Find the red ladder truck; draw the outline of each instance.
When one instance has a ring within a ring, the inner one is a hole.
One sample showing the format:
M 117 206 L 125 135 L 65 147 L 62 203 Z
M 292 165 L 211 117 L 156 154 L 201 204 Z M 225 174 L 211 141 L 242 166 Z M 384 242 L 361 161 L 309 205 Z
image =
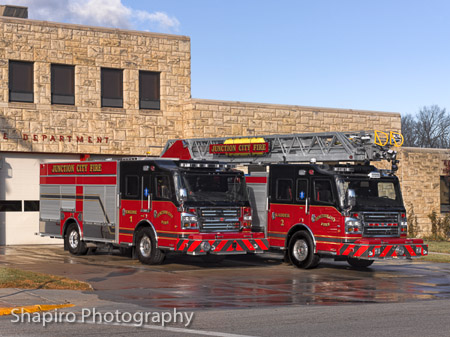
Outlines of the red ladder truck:
M 190 160 L 220 160 L 249 167 L 249 174 L 246 178 L 252 210 L 253 231 L 263 232 L 270 244 L 270 248 L 282 251 L 290 262 L 301 268 L 314 268 L 322 257 L 331 257 L 337 260 L 345 260 L 351 265 L 357 267 L 369 267 L 374 261 L 389 259 L 410 259 L 428 255 L 428 248 L 421 239 L 408 238 L 406 211 L 403 203 L 399 181 L 395 174 L 398 162 L 395 151 L 389 148 L 397 143 L 399 134 L 391 132 L 385 142 L 375 130 L 354 132 L 334 132 L 246 137 L 229 139 L 222 137 L 217 138 L 172 140 L 168 141 L 162 153 L 162 157 Z M 378 169 L 370 163 L 382 160 L 391 161 L 391 170 Z
M 269 248 L 264 233 L 251 232 L 251 212 L 243 172 L 233 169 L 231 165 L 212 161 L 190 161 L 154 158 L 136 158 L 132 159 L 40 164 L 40 235 L 64 239 L 64 248 L 74 255 L 86 254 L 89 248 L 102 246 L 115 247 L 134 252 L 142 263 L 157 264 L 163 262 L 166 252 L 213 256 L 234 254 L 261 253 Z

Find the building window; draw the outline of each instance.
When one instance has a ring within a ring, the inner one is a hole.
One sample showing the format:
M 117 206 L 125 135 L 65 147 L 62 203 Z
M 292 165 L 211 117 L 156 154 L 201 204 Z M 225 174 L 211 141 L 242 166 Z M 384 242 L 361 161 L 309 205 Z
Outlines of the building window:
M 123 72 L 121 69 L 101 68 L 101 103 L 102 107 L 112 107 L 123 108 Z
M 441 213 L 450 213 L 450 176 L 441 176 L 440 179 L 440 195 Z
M 139 103 L 140 109 L 151 109 L 160 110 L 160 73 L 147 71 L 139 71 L 139 89 L 140 99 Z
M 74 89 L 74 66 L 67 65 L 51 64 L 51 94 L 52 104 L 58 104 L 73 105 L 75 104 Z
M 33 62 L 9 61 L 9 102 L 34 102 L 33 85 Z
M 38 200 L 24 200 L 24 212 L 38 212 L 39 210 L 40 201 Z
M 20 200 L 0 200 L 0 212 L 22 212 L 22 201 Z

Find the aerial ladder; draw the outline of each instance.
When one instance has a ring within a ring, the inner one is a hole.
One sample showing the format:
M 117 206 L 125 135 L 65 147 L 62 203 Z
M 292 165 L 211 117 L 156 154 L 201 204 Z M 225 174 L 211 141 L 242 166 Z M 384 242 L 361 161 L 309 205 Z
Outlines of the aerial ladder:
M 266 165 L 275 163 L 312 162 L 360 162 L 367 163 L 373 161 L 387 160 L 391 162 L 393 172 L 397 169 L 398 160 L 396 158 L 397 152 L 390 148 L 394 146 L 401 146 L 403 139 L 400 133 L 394 132 L 389 133 L 377 131 L 358 131 L 356 132 L 335 132 L 284 134 L 246 137 L 228 137 L 185 139 L 173 139 L 168 141 L 163 149 L 161 157 L 176 157 L 182 159 L 205 160 L 224 160 L 230 163 L 245 165 Z

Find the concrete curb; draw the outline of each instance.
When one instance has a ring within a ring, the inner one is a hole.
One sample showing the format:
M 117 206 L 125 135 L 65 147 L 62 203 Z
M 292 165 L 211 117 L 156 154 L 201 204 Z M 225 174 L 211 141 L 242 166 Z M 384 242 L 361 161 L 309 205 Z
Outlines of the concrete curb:
M 76 306 L 73 304 L 61 304 L 59 305 L 40 305 L 24 306 L 10 307 L 6 307 L 0 308 L 0 316 L 10 315 L 14 312 L 15 313 L 28 313 L 41 312 L 70 307 Z

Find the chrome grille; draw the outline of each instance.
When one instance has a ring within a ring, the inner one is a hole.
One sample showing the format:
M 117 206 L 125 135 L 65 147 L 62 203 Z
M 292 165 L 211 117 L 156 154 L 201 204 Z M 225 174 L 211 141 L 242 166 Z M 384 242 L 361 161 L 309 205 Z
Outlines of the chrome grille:
M 238 231 L 240 228 L 239 220 L 240 214 L 240 209 L 238 208 L 227 209 L 221 208 L 200 208 L 199 211 L 199 219 L 202 231 Z
M 364 229 L 363 236 L 368 237 L 375 237 L 379 236 L 390 237 L 398 237 L 400 233 L 399 228 L 399 220 L 398 222 L 399 214 L 397 213 L 363 213 L 363 219 Z

